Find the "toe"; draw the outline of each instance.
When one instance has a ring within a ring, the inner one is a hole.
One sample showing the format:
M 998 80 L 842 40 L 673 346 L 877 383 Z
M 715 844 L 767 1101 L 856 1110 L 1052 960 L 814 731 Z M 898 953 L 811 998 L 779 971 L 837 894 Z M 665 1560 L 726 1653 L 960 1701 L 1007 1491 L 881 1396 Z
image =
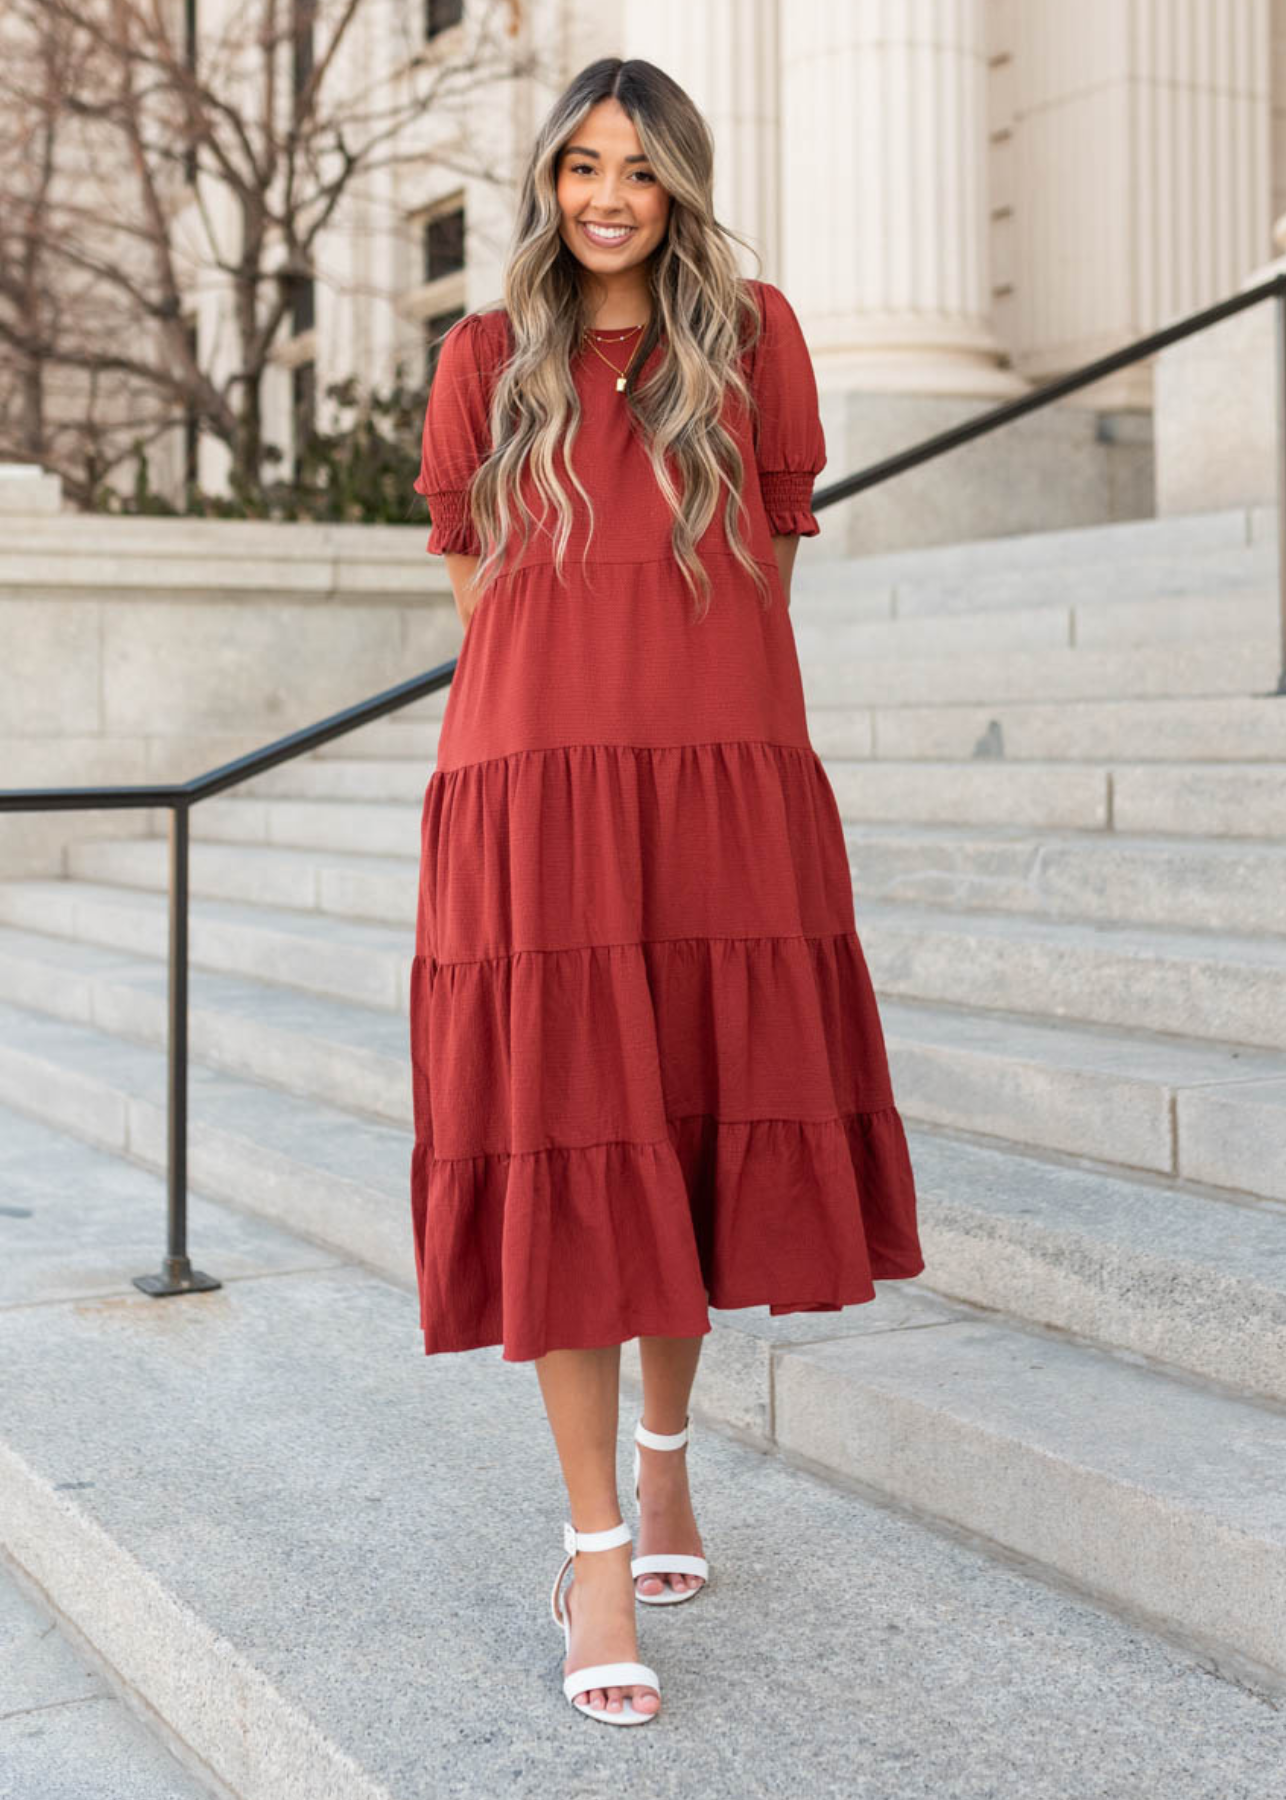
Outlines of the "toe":
M 608 1696 L 608 1709 L 614 1711 L 622 1711 L 622 1689 L 618 1687 L 612 1687 L 607 1690 Z
M 664 1585 L 659 1575 L 651 1573 L 643 1575 L 638 1578 L 639 1591 L 650 1596 L 660 1593 Z
M 643 1712 L 654 1712 L 659 1708 L 660 1698 L 656 1690 L 648 1688 L 634 1689 L 632 1695 L 632 1703 L 636 1711 Z

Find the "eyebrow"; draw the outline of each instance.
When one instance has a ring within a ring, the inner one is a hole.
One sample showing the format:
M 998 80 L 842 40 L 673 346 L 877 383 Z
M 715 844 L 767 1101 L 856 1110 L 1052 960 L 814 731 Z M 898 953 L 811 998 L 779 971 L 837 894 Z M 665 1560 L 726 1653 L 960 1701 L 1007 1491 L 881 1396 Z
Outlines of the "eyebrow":
M 601 153 L 596 150 L 583 146 L 569 145 L 564 147 L 564 154 L 570 154 L 575 153 L 601 159 Z M 637 162 L 650 161 L 649 157 L 644 154 L 627 156 L 624 160 L 627 164 Z

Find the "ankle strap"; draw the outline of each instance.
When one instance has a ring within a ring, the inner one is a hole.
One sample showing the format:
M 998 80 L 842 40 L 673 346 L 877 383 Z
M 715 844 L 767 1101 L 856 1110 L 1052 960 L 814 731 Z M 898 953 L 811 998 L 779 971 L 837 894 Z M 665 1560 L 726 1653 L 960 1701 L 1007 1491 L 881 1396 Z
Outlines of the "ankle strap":
M 616 1526 L 595 1532 L 578 1532 L 570 1522 L 564 1522 L 564 1547 L 569 1556 L 581 1551 L 605 1550 L 632 1542 L 631 1529 L 625 1522 L 621 1521 Z
M 689 1440 L 691 1433 L 691 1419 L 689 1414 L 685 1419 L 685 1426 L 680 1432 L 672 1434 L 662 1434 L 651 1431 L 643 1425 L 641 1419 L 636 1426 L 634 1435 L 636 1441 L 647 1447 L 660 1450 L 676 1450 L 683 1447 Z

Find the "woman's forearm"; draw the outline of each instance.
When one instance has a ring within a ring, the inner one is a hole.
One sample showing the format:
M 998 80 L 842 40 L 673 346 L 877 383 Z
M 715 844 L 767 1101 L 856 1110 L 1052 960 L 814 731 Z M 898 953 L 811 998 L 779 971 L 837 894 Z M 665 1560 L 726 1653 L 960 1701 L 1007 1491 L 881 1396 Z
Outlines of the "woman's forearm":
M 782 584 L 788 607 L 790 602 L 792 574 L 799 538 L 797 534 L 786 536 L 773 536 L 772 542 Z
M 477 600 L 473 593 L 473 581 L 480 558 L 476 555 L 448 553 L 443 557 L 453 590 L 457 611 L 466 629 L 477 604 Z

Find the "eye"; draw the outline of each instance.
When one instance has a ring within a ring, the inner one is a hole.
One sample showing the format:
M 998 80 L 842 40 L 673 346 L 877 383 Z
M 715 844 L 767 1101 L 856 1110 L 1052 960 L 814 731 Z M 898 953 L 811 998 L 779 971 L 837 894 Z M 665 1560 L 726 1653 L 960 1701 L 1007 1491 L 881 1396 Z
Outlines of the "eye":
M 582 163 L 567 165 L 568 172 L 578 175 L 585 174 L 594 174 L 598 172 L 595 166 Z M 640 176 L 645 184 L 655 184 L 656 178 L 651 172 L 642 170 L 634 171 L 636 175 Z

